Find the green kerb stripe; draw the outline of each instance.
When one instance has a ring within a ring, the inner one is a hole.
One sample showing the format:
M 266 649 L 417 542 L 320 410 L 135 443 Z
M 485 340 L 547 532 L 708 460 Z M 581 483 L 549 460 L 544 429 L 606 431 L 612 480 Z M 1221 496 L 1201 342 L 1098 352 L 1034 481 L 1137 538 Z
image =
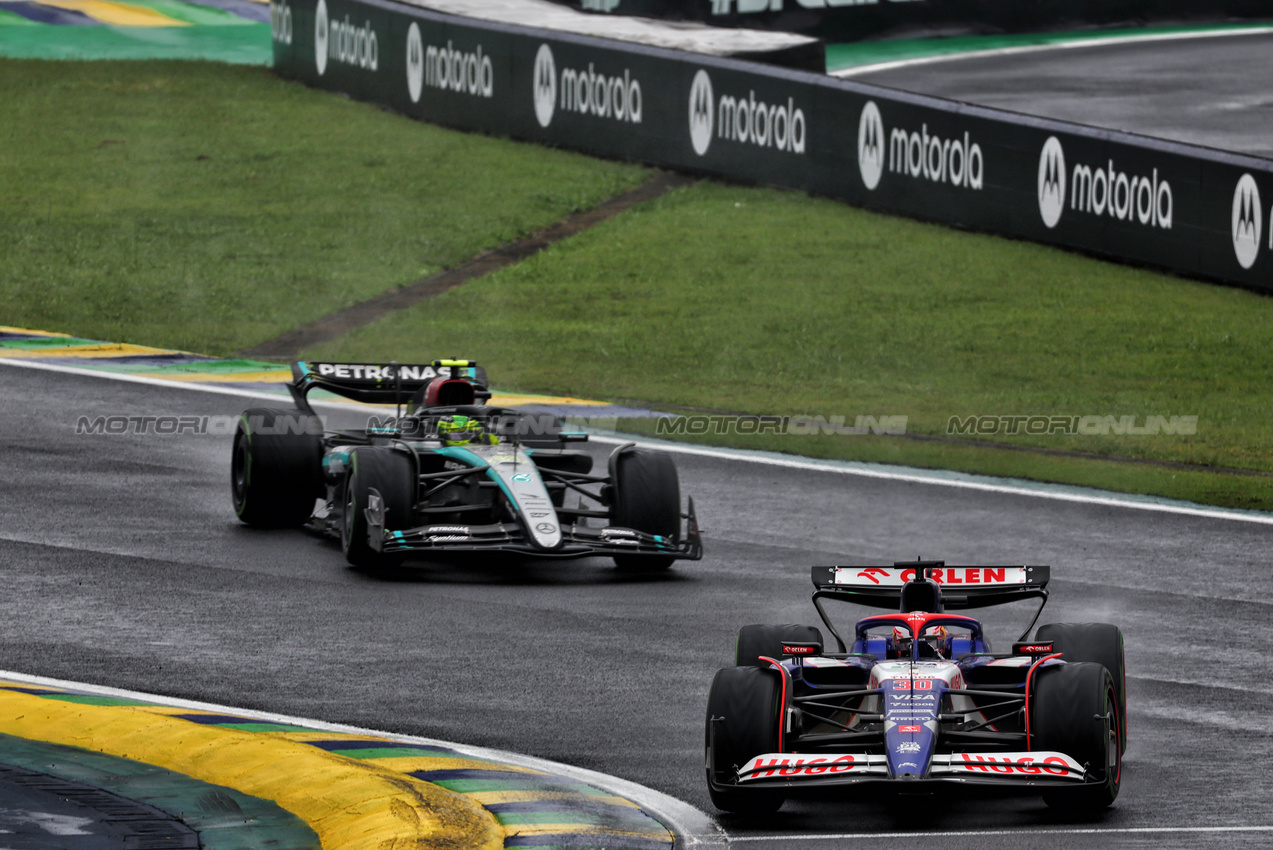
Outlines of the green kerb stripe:
M 505 826 L 521 825 L 552 824 L 590 825 L 615 827 L 619 821 L 625 822 L 624 827 L 640 827 L 640 831 L 650 831 L 652 826 L 657 827 L 661 825 L 641 811 L 634 809 L 630 815 L 618 811 L 601 814 L 579 811 L 568 811 L 562 810 L 531 812 L 513 812 L 495 813 L 496 819 Z M 666 835 L 666 831 L 660 829 L 658 835 Z
M 572 792 L 587 796 L 609 796 L 608 793 L 584 784 L 564 784 L 541 780 L 531 777 L 523 779 L 514 779 L 511 774 L 509 780 L 475 779 L 429 780 L 433 784 L 463 794 L 498 791 L 529 790 L 541 790 L 559 792 Z
M 220 723 L 216 724 L 209 724 L 224 729 L 231 729 L 252 732 L 313 732 L 313 728 L 271 723 Z
M 89 705 L 110 706 L 149 705 L 153 704 L 129 699 L 99 696 L 72 694 L 42 694 L 43 698 L 73 703 Z
M 467 761 L 490 762 L 490 760 L 476 758 L 452 751 L 421 748 L 398 748 L 387 747 L 383 748 L 370 748 L 339 750 L 330 750 L 335 754 L 356 759 L 370 759 L 416 757 L 460 759 Z
M 43 26 L 38 23 L 15 13 L 0 10 L 0 26 Z
M 72 346 L 93 345 L 104 344 L 97 340 L 69 337 L 52 337 L 48 338 L 37 338 L 0 340 L 0 348 L 9 348 L 27 350 L 37 350 L 49 348 L 63 348 Z
M 169 27 L 63 26 L 0 26 L 0 57 L 72 60 L 170 59 L 201 59 L 242 64 L 267 65 L 272 64 L 272 44 L 269 24 L 242 21 L 232 25 Z

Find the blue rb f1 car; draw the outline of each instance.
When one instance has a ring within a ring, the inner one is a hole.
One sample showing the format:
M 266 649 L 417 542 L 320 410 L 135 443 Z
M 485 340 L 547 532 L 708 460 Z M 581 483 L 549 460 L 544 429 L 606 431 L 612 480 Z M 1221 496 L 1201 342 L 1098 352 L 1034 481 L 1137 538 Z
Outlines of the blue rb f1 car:
M 873 786 L 916 792 L 990 786 L 1042 797 L 1047 805 L 1091 812 L 1108 807 L 1118 795 L 1126 740 L 1126 706 L 1123 644 L 1120 629 L 1110 624 L 1050 624 L 1039 627 L 1032 641 L 1025 640 L 1047 601 L 1048 566 L 948 566 L 941 562 L 910 562 L 885 566 L 812 568 L 813 602 L 837 647 L 828 652 L 819 628 L 799 625 L 750 625 L 739 632 L 735 666 L 718 671 L 709 693 L 705 733 L 707 785 L 715 806 L 731 812 L 775 811 L 788 798 L 808 791 Z M 1009 652 L 995 653 L 978 619 L 950 611 L 1032 599 L 1041 600 L 1033 620 Z M 893 610 L 857 620 L 851 640 L 842 639 L 822 605 L 828 599 Z

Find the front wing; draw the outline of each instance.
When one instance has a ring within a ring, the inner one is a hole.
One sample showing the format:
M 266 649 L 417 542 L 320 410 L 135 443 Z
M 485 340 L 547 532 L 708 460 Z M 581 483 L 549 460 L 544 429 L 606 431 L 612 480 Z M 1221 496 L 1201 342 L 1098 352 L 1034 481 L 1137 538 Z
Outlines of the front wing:
M 688 506 L 685 538 L 681 541 L 628 528 L 614 527 L 595 528 L 578 524 L 561 527 L 561 543 L 549 549 L 538 545 L 519 523 L 508 522 L 480 525 L 438 524 L 397 531 L 385 530 L 383 513 L 377 510 L 376 499 L 367 507 L 369 542 L 381 552 L 431 552 L 500 551 L 554 558 L 573 558 L 594 555 L 637 555 L 668 556 L 679 559 L 698 560 L 702 558 L 702 544 L 692 500 Z
M 986 753 L 950 753 L 933 755 L 928 771 L 890 775 L 887 757 L 881 754 L 819 753 L 802 754 L 773 753 L 756 756 L 727 777 L 711 774 L 712 756 L 708 751 L 708 783 L 717 791 L 770 790 L 780 789 L 788 793 L 804 789 L 870 784 L 880 786 L 904 782 L 911 791 L 923 786 L 987 785 L 1033 791 L 1045 788 L 1074 787 L 1102 782 L 1067 754 L 1050 751 Z

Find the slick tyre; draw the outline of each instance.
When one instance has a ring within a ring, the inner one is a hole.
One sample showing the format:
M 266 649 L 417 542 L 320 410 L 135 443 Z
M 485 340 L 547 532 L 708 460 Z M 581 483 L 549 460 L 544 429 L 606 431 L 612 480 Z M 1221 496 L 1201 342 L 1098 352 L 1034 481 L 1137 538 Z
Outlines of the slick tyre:
M 709 794 L 714 805 L 722 811 L 744 813 L 773 813 L 785 802 L 782 793 L 769 790 L 761 791 L 714 787 L 713 778 L 716 785 L 734 783 L 737 770 L 756 756 L 778 751 L 781 704 L 781 687 L 778 673 L 750 667 L 735 667 L 718 670 L 709 692 L 705 731 L 705 747 Z
M 233 504 L 237 517 L 249 526 L 265 528 L 295 527 L 303 524 L 311 516 L 317 497 L 323 495 L 321 425 L 319 418 L 296 410 L 255 408 L 247 410 L 240 416 L 232 445 L 231 478 Z
M 1121 751 L 1126 753 L 1127 744 L 1126 679 L 1123 637 L 1118 627 L 1110 624 L 1096 623 L 1071 624 L 1067 623 L 1041 625 L 1036 632 L 1036 642 L 1053 642 L 1055 652 L 1062 652 L 1062 660 L 1069 662 L 1093 662 L 1103 665 L 1111 674 L 1118 697 L 1120 723 L 1119 734 Z
M 376 570 L 390 569 L 401 564 L 405 556 L 401 552 L 387 553 L 374 550 L 369 544 L 366 514 L 370 493 L 373 489 L 380 495 L 386 512 L 385 525 L 388 530 L 400 530 L 410 527 L 411 513 L 415 495 L 414 477 L 415 473 L 411 459 L 405 454 L 382 447 L 362 447 L 351 452 L 345 488 L 341 535 L 342 549 L 348 562 L 355 567 Z
M 1095 782 L 1074 788 L 1058 787 L 1043 794 L 1044 801 L 1050 807 L 1069 810 L 1081 815 L 1094 814 L 1110 806 L 1117 797 L 1120 785 L 1122 752 L 1119 737 L 1119 707 L 1114 681 L 1107 668 L 1092 662 L 1077 662 L 1039 669 L 1035 675 L 1031 690 L 1031 749 L 1037 751 L 1058 751 L 1072 757 L 1094 777 Z
M 612 475 L 612 525 L 662 536 L 673 543 L 678 539 L 681 523 L 679 481 L 675 465 L 670 455 L 664 452 L 640 449 L 621 451 L 615 460 Z M 634 571 L 664 571 L 676 560 L 670 555 L 614 555 L 614 561 L 620 569 Z
M 768 663 L 758 659 L 762 656 L 781 660 L 783 643 L 788 642 L 806 643 L 813 642 L 822 643 L 822 634 L 817 627 L 793 624 L 771 625 L 757 624 L 741 627 L 736 644 L 735 665 L 739 667 L 756 667 L 762 669 L 772 669 Z

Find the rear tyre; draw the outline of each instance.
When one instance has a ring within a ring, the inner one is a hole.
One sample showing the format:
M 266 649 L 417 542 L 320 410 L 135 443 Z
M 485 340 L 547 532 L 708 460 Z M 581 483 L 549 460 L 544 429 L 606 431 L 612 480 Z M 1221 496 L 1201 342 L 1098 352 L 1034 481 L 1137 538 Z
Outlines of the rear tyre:
M 373 550 L 368 541 L 368 527 L 365 513 L 370 492 L 374 488 L 380 495 L 386 510 L 385 523 L 388 530 L 400 530 L 409 527 L 415 494 L 413 463 L 405 454 L 382 447 L 362 447 L 354 450 L 350 455 L 342 520 L 342 549 L 348 562 L 355 567 L 381 570 L 395 567 L 401 564 L 405 556 L 402 552 L 388 553 Z
M 737 790 L 713 787 L 711 781 L 730 782 L 736 771 L 757 755 L 777 752 L 781 705 L 781 690 L 778 674 L 751 667 L 735 667 L 718 670 L 709 692 L 705 731 L 705 742 L 709 795 L 716 808 L 726 812 L 771 813 L 781 808 L 785 797 L 779 792 Z
M 681 524 L 679 482 L 674 462 L 669 454 L 659 451 L 634 449 L 621 452 L 616 459 L 612 475 L 612 501 L 611 521 L 613 525 L 664 537 L 668 542 L 676 544 Z M 671 555 L 613 555 L 616 564 L 620 569 L 634 571 L 664 571 L 676 560 Z
M 1096 784 L 1073 788 L 1058 787 L 1043 794 L 1044 802 L 1050 807 L 1069 810 L 1081 814 L 1094 814 L 1110 806 L 1118 795 L 1121 778 L 1121 750 L 1118 700 L 1113 678 L 1103 666 L 1090 662 L 1077 662 L 1039 669 L 1032 684 L 1031 703 L 1031 749 L 1038 751 L 1058 751 L 1070 756 L 1086 768 L 1097 780 Z
M 1102 665 L 1110 672 L 1118 697 L 1120 750 L 1125 753 L 1127 746 L 1126 681 L 1123 637 L 1117 626 L 1100 623 L 1084 623 L 1080 624 L 1045 624 L 1036 630 L 1036 641 L 1053 643 L 1055 652 L 1062 652 L 1062 660 L 1069 662 L 1094 662 Z
M 793 624 L 771 625 L 758 624 L 745 626 L 740 629 L 736 644 L 735 665 L 739 667 L 751 666 L 763 669 L 771 669 L 769 663 L 758 660 L 761 656 L 782 660 L 782 644 L 786 642 L 808 643 L 813 642 L 822 643 L 822 634 L 817 627 Z
M 233 440 L 231 480 L 233 505 L 238 518 L 249 526 L 265 528 L 296 527 L 306 522 L 312 514 L 316 498 L 324 494 L 321 473 L 322 447 L 321 441 L 322 427 L 319 418 L 296 410 L 255 408 L 246 410 L 240 417 Z

